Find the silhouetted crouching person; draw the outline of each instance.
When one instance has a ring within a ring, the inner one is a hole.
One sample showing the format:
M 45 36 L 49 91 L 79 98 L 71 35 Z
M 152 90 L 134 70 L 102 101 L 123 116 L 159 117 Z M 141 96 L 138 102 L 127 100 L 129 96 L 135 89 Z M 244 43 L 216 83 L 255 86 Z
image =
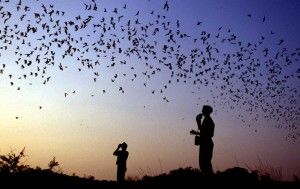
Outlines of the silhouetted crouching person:
M 125 177 L 125 174 L 127 170 L 126 163 L 130 152 L 126 151 L 127 147 L 127 145 L 124 141 L 124 143 L 118 145 L 118 148 L 114 151 L 113 155 L 117 156 L 117 162 L 116 160 L 117 168 L 117 181 L 119 182 L 123 182 Z M 121 147 L 121 151 L 120 149 Z
M 191 129 L 190 133 L 196 135 L 200 135 L 201 143 L 200 141 L 199 152 L 199 166 L 202 173 L 206 175 L 210 175 L 214 172 L 213 171 L 211 160 L 212 160 L 214 144 L 212 138 L 214 135 L 214 131 L 215 125 L 210 115 L 213 111 L 212 107 L 208 106 L 209 105 L 204 105 L 202 109 L 202 114 L 197 115 L 196 120 L 198 126 L 199 132 L 192 130 Z M 203 114 L 204 118 L 202 122 L 201 123 L 202 117 Z

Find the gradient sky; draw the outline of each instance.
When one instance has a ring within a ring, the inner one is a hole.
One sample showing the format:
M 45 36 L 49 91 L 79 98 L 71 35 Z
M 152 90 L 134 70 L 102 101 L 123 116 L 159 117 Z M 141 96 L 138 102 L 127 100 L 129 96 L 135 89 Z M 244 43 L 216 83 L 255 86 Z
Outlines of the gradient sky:
M 262 64 L 268 59 L 274 59 L 276 52 L 286 48 L 293 62 L 282 70 L 278 77 L 290 76 L 287 83 L 279 86 L 299 91 L 299 64 L 300 2 L 295 0 L 286 1 L 236 0 L 229 1 L 193 0 L 182 1 L 178 0 L 168 0 L 169 10 L 164 9 L 165 1 L 154 0 L 106 1 L 96 0 L 97 10 L 86 10 L 86 5 L 94 7 L 94 2 L 90 1 L 71 0 L 59 1 L 49 0 L 23 1 L 18 5 L 19 1 L 0 2 L 1 11 L 0 28 L 1 33 L 0 52 L 0 136 L 0 154 L 4 155 L 13 150 L 17 153 L 25 147 L 28 156 L 25 163 L 31 166 L 45 168 L 54 155 L 65 174 L 91 175 L 100 180 L 116 180 L 116 157 L 112 154 L 118 145 L 124 141 L 128 144 L 129 158 L 127 162 L 127 176 L 140 178 L 145 175 L 155 175 L 183 167 L 198 168 L 198 147 L 193 145 L 194 139 L 188 132 L 197 128 L 195 118 L 205 103 L 214 107 L 212 118 L 215 123 L 213 166 L 214 171 L 223 170 L 236 166 L 255 169 L 260 165 L 282 170 L 283 179 L 292 179 L 293 174 L 300 175 L 299 110 L 299 92 L 293 95 L 265 97 L 265 101 L 288 108 L 289 112 L 278 111 L 269 115 L 270 111 L 263 112 L 264 104 L 248 95 L 246 104 L 232 101 L 232 96 L 228 95 L 221 96 L 224 80 L 220 78 L 208 84 L 192 84 L 195 77 L 187 78 L 171 78 L 171 71 L 153 59 L 146 60 L 133 55 L 129 57 L 112 49 L 97 54 L 93 50 L 94 44 L 103 32 L 103 27 L 94 27 L 104 16 L 107 32 L 104 40 L 119 39 L 118 47 L 124 49 L 132 47 L 129 40 L 120 38 L 127 35 L 126 31 L 120 31 L 131 20 L 132 26 L 138 18 L 138 36 L 142 38 L 141 25 L 152 23 L 145 41 L 155 45 L 156 57 L 163 57 L 163 45 L 168 44 L 162 23 L 170 23 L 169 28 L 176 34 L 176 24 L 179 20 L 181 33 L 192 37 L 179 39 L 174 46 L 181 45 L 179 53 L 188 55 L 191 49 L 206 47 L 192 40 L 200 37 L 203 31 L 211 34 L 209 41 L 220 51 L 212 55 L 221 64 L 225 53 L 234 53 L 240 49 L 237 45 L 222 43 L 221 39 L 214 37 L 219 33 L 224 38 L 229 38 L 231 34 L 237 35 L 237 40 L 245 46 L 250 43 L 257 44 L 264 38 L 263 44 L 259 45 L 255 51 L 255 59 Z M 64 33 L 54 36 L 59 27 L 54 25 L 57 20 L 63 29 L 64 23 L 72 20 L 78 24 L 87 21 L 87 26 L 77 31 L 74 26 L 68 25 L 69 32 L 74 40 L 70 43 L 80 50 L 71 56 L 62 57 L 67 46 L 58 47 L 52 40 L 56 38 L 60 40 L 67 38 Z M 259 79 L 261 83 L 268 85 L 265 68 L 258 68 L 252 77 Z M 18 41 L 16 31 L 25 31 L 29 27 L 37 27 L 37 33 L 28 32 L 28 36 Z M 123 16 L 115 29 L 108 30 L 111 17 L 116 21 L 121 14 Z M 231 90 L 244 89 L 240 80 L 233 80 Z M 40 27 L 45 23 L 51 26 L 52 36 Z M 49 16 L 42 16 L 44 4 L 48 14 L 53 8 L 52 22 Z M 33 49 L 51 43 L 50 51 L 45 48 L 40 51 Z M 89 68 L 87 59 L 94 63 L 98 60 L 100 65 Z M 54 64 L 44 63 L 54 52 Z M 269 48 L 270 56 L 264 57 L 264 48 Z M 31 65 L 21 67 L 25 60 L 32 61 Z M 159 28 L 159 35 L 152 35 L 154 28 Z M 41 63 L 36 62 L 36 55 L 40 53 Z M 156 68 L 162 69 L 155 74 L 149 74 Z M 40 13 L 41 22 L 35 17 L 35 13 Z M 110 65 L 125 60 L 126 64 Z M 6 22 L 8 11 L 13 14 Z M 258 108 L 254 108 L 249 104 L 258 103 Z M 171 62 L 175 65 L 176 59 L 166 59 Z M 89 21 L 85 20 L 90 15 L 94 17 Z M 116 61 L 111 61 L 111 56 L 116 56 Z M 279 64 L 283 64 L 284 60 L 278 59 Z M 118 8 L 118 14 L 114 13 L 114 8 Z M 29 74 L 38 73 L 37 78 Z M 26 56 L 33 50 L 33 56 Z M 272 88 L 265 92 L 272 94 Z M 105 45 L 97 48 L 105 50 Z M 208 74 L 202 77 L 210 79 Z M 283 45 L 278 45 L 283 38 Z M 80 15 L 81 19 L 75 20 Z M 24 20 L 20 20 L 24 14 Z

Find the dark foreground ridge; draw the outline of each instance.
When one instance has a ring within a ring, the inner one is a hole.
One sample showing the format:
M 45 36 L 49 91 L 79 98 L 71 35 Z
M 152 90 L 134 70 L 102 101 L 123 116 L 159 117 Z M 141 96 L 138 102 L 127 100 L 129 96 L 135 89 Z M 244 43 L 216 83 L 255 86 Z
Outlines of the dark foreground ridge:
M 287 189 L 294 188 L 300 189 L 300 183 L 298 178 L 293 181 L 275 181 L 267 177 L 259 177 L 256 171 L 249 173 L 246 169 L 238 167 L 231 168 L 221 172 L 214 173 L 213 175 L 209 176 L 202 175 L 198 170 L 190 167 L 185 168 L 181 168 L 171 171 L 167 175 L 166 173 L 155 176 L 145 176 L 139 180 L 128 180 L 123 183 L 119 183 L 115 181 L 99 180 L 95 180 L 91 178 L 83 178 L 76 176 L 71 176 L 59 173 L 56 173 L 48 169 L 42 170 L 30 169 L 23 172 L 3 174 L 0 175 L 1 188 L 15 189 L 16 188 L 41 188 L 86 189 L 104 189 L 127 188 L 135 189 L 142 188 L 207 188 L 205 187 L 214 188 L 223 188 L 227 187 L 236 188 L 278 188 Z

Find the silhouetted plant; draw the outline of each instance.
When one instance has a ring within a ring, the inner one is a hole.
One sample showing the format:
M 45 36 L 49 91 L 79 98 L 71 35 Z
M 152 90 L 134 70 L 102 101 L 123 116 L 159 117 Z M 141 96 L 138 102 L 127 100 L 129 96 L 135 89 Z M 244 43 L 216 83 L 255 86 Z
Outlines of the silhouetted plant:
M 297 183 L 300 183 L 300 176 L 294 175 L 293 176 L 293 181 Z
M 87 176 L 84 174 L 84 178 L 90 180 L 94 180 L 95 178 L 95 177 L 91 175 Z
M 241 182 L 258 181 L 259 179 L 258 172 L 256 171 L 250 171 L 250 173 L 247 169 L 240 167 L 232 167 L 234 168 L 229 168 L 222 172 L 218 172 L 217 175 L 224 181 L 237 182 Z
M 128 181 L 138 181 L 141 179 L 137 176 L 127 176 L 125 180 Z
M 36 166 L 35 170 L 39 171 L 43 170 L 38 166 Z
M 53 158 L 48 164 L 49 169 L 54 172 L 59 173 L 63 173 L 63 172 L 60 166 L 59 165 L 59 164 L 56 160 L 55 155 Z
M 25 146 L 22 151 L 17 156 L 11 149 L 11 152 L 6 155 L 1 155 L 0 158 L 0 172 L 3 173 L 12 173 L 21 172 L 26 170 L 29 169 L 29 166 L 22 163 L 21 162 L 21 158 L 25 157 Z
M 269 180 L 278 181 L 282 181 L 283 179 L 282 174 L 282 170 L 279 166 L 279 168 L 275 168 L 270 165 L 267 163 L 262 163 L 261 159 L 258 156 L 259 163 L 260 164 L 255 166 L 255 170 L 256 170 L 260 180 L 265 180 L 265 181 Z M 247 167 L 251 170 L 249 166 Z
M 141 179 L 142 178 L 145 176 L 150 176 L 146 174 L 142 168 L 141 168 L 139 169 L 138 170 L 138 171 L 140 175 Z

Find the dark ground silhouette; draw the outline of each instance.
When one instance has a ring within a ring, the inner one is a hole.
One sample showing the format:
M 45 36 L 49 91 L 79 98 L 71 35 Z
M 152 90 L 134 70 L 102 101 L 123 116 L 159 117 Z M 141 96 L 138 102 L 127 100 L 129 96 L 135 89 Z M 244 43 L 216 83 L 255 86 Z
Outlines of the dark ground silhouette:
M 71 176 L 54 172 L 48 169 L 43 170 L 31 169 L 17 173 L 10 173 L 6 174 L 0 173 L 0 178 L 1 186 L 8 188 L 61 188 L 84 189 L 88 188 L 92 189 L 97 188 L 97 189 L 106 188 L 110 189 L 117 188 L 159 188 L 163 187 L 172 188 L 192 188 L 192 186 L 199 186 L 203 185 L 203 187 L 208 186 L 212 188 L 218 187 L 222 188 L 226 187 L 235 188 L 281 188 L 286 189 L 293 188 L 298 189 L 300 186 L 299 180 L 291 182 L 285 181 L 277 181 L 267 178 L 259 178 L 257 172 L 248 172 L 245 168 L 236 167 L 228 169 L 222 172 L 217 172 L 210 176 L 202 175 L 198 169 L 188 167 L 186 168 L 181 168 L 170 171 L 167 175 L 166 173 L 155 176 L 145 176 L 139 180 L 125 180 L 125 182 L 121 183 L 115 181 L 99 180 L 94 180 L 90 178 L 84 178 L 76 176 Z
M 204 174 L 198 169 L 190 167 L 182 168 L 158 175 L 154 176 L 148 176 L 146 175 L 139 179 L 134 180 L 126 177 L 124 182 L 111 181 L 105 180 L 95 180 L 94 176 L 84 177 L 75 176 L 75 174 L 71 175 L 64 174 L 61 170 L 54 156 L 48 165 L 49 169 L 42 169 L 38 167 L 32 169 L 29 165 L 25 165 L 21 159 L 25 157 L 25 148 L 18 154 L 17 154 L 12 151 L 6 155 L 0 155 L 0 189 L 4 188 L 13 189 L 27 188 L 34 189 L 39 188 L 88 189 L 99 189 L 103 188 L 107 189 L 122 188 L 138 189 L 139 188 L 160 188 L 164 187 L 171 188 L 191 188 L 194 186 L 216 188 L 229 188 L 280 188 L 287 189 L 291 188 L 300 189 L 300 176 L 294 176 L 294 181 L 278 181 L 278 179 L 273 179 L 272 175 L 265 173 L 260 173 L 256 170 L 252 170 L 249 172 L 246 168 L 236 167 L 230 168 L 224 171 L 217 171 L 210 175 Z

